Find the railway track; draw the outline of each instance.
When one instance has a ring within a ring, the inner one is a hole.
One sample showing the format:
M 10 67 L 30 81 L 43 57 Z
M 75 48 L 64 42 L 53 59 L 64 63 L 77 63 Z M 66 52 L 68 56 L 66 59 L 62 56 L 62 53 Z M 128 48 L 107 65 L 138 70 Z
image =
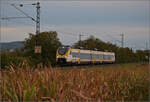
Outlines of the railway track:
M 112 67 L 120 65 L 121 66 L 125 65 L 126 64 L 130 65 L 137 64 L 141 64 L 139 63 L 120 63 L 122 64 L 118 63 L 113 63 L 115 64 L 98 64 L 90 65 L 92 64 L 86 65 L 87 64 L 79 65 L 65 65 L 59 66 L 61 65 L 56 65 L 54 68 L 66 69 L 67 67 L 67 69 L 72 68 L 76 68 L 81 69 L 88 68 L 92 67 L 90 68 L 95 67 L 99 67 L 104 68 L 111 67 L 112 65 Z
M 81 69 L 84 68 L 97 67 L 105 67 L 119 65 L 117 64 L 100 64 L 88 65 L 82 64 L 84 65 L 63 65 L 59 66 L 61 65 L 57 65 L 53 68 L 62 68 L 60 69 L 69 68 L 77 68 Z

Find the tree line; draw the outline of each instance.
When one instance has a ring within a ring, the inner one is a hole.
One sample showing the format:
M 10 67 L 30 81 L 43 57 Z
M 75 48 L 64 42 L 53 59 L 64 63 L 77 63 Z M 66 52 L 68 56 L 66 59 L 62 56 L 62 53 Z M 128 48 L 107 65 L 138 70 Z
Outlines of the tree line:
M 62 46 L 62 44 L 59 39 L 56 31 L 51 31 L 49 32 L 42 32 L 36 35 L 34 34 L 29 34 L 29 38 L 26 38 L 24 42 L 24 48 L 20 50 L 16 50 L 15 52 L 1 52 L 1 68 L 3 68 L 11 63 L 18 65 L 25 60 L 32 66 L 37 65 L 35 64 L 41 63 L 45 65 L 55 65 L 56 61 L 56 52 L 58 47 Z M 127 47 L 123 48 L 117 46 L 109 42 L 105 42 L 93 36 L 91 36 L 85 40 L 76 42 L 72 47 L 79 48 L 94 50 L 96 49 L 100 51 L 106 51 L 115 52 L 116 59 L 116 63 L 120 63 L 139 62 L 145 62 L 149 60 L 149 50 L 136 50 L 135 52 L 130 48 Z M 38 54 L 34 53 L 34 49 L 35 45 L 39 45 L 42 46 L 42 50 L 41 54 Z
M 124 47 L 126 48 L 119 47 L 116 45 L 109 42 L 105 42 L 99 39 L 100 38 L 96 38 L 93 36 L 91 36 L 85 40 L 81 41 L 79 41 L 76 43 L 74 45 L 75 48 L 81 47 L 85 49 L 89 49 L 92 50 L 96 49 L 100 51 L 104 51 L 113 52 L 115 53 L 116 61 L 116 63 L 123 63 L 136 62 L 140 62 L 145 61 L 143 62 L 150 60 L 148 59 L 149 57 L 149 50 L 139 50 L 133 51 L 132 48 Z

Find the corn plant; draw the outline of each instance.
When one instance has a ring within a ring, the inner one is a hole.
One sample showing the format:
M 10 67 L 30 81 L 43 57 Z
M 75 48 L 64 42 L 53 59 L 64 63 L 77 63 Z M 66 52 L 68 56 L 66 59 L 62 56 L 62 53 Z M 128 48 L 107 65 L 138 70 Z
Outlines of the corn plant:
M 52 68 L 50 65 L 49 67 L 37 68 L 34 69 L 24 63 L 25 64 L 20 64 L 19 66 L 11 65 L 6 69 L 5 70 L 1 70 L 1 77 L 2 77 L 0 82 L 1 94 L 1 101 L 17 101 L 15 102 L 24 101 L 148 101 L 149 93 L 149 76 L 148 69 L 149 71 L 148 65 L 144 65 L 138 64 L 132 65 L 126 64 L 122 65 L 102 66 L 94 66 L 89 68 L 85 68 L 83 67 L 82 69 L 70 68 L 63 69 L 59 68 Z

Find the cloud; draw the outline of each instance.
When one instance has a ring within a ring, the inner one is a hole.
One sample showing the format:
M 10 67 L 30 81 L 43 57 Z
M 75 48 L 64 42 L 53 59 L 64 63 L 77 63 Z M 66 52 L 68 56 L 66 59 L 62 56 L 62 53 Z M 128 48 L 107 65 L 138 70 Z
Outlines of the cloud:
M 137 25 L 146 25 L 149 20 L 149 5 L 148 1 L 59 1 L 61 2 L 55 1 L 40 1 L 41 5 L 41 24 L 45 25 L 46 24 L 112 24 Z M 23 14 L 11 6 L 9 5 L 12 3 L 10 3 L 6 5 L 2 5 L 2 16 L 6 17 L 13 16 L 24 16 Z M 28 5 L 21 8 L 19 9 L 21 9 L 31 16 L 34 17 L 36 17 L 36 8 Z M 26 20 L 26 25 L 29 24 L 31 24 L 30 25 L 34 23 L 29 19 L 21 19 L 24 21 L 24 24 Z M 33 1 L 32 1 L 23 1 L 24 4 L 33 3 Z M 13 25 L 19 25 L 21 26 L 22 23 L 19 24 L 20 20 L 17 19 L 16 22 L 19 22 L 16 24 Z M 16 1 L 14 2 L 18 4 L 22 2 L 18 1 Z
M 149 24 L 148 26 L 149 18 L 149 1 L 113 1 L 58 1 L 49 1 L 45 0 L 47 1 L 40 1 L 41 5 L 41 31 L 49 31 L 54 30 L 58 31 L 58 35 L 63 44 L 70 44 L 75 42 L 78 41 L 78 36 L 79 34 L 83 34 L 87 35 L 82 37 L 83 40 L 90 36 L 91 35 L 93 35 L 99 38 L 104 41 L 109 41 L 115 43 L 115 39 L 120 40 L 121 38 L 120 33 L 124 33 L 125 35 L 125 45 L 128 46 L 137 46 L 138 48 L 142 48 L 139 46 L 144 46 L 145 41 L 148 40 L 149 30 Z M 2 26 L 2 34 L 1 41 L 10 41 L 23 40 L 28 37 L 28 32 L 34 33 L 35 31 L 35 23 L 29 19 L 27 20 L 13 20 L 17 23 L 8 23 L 12 21 L 7 21 L 7 27 Z M 3 5 L 2 12 L 3 16 L 20 16 L 20 13 L 10 6 L 7 1 L 5 2 L 8 6 Z M 35 17 L 36 12 L 36 8 L 32 7 L 23 7 L 25 8 L 21 8 L 30 15 Z M 27 2 L 25 1 L 22 2 L 16 1 L 12 3 L 33 3 L 34 1 Z M 120 45 L 120 43 L 116 44 Z
M 111 26 L 101 25 L 48 25 L 46 26 L 42 26 L 41 31 L 57 31 L 58 33 L 58 37 L 59 37 L 61 42 L 66 45 L 71 45 L 79 40 L 79 34 L 83 34 L 82 40 L 86 39 L 87 38 L 91 35 L 93 35 L 106 42 L 117 43 L 118 46 L 122 45 L 118 42 L 115 41 L 117 40 L 121 40 L 121 38 L 120 34 L 123 33 L 124 33 L 125 39 L 125 46 L 141 48 L 142 47 L 140 46 L 145 47 L 145 42 L 149 40 L 149 27 L 135 27 L 121 26 L 115 25 Z M 2 27 L 1 30 L 1 40 L 2 42 L 15 41 L 21 41 L 28 37 L 29 32 L 30 33 L 34 33 L 35 32 L 35 28 L 32 26 L 20 26 L 16 27 Z
M 28 38 L 28 34 L 30 33 L 34 33 L 35 32 L 35 28 L 32 26 L 18 26 L 16 27 L 1 27 L 1 42 L 5 42 L 16 41 L 22 41 L 26 39 L 24 38 Z
M 118 45 L 122 45 L 118 42 L 115 41 L 117 40 L 121 40 L 121 38 L 120 34 L 123 33 L 124 33 L 125 39 L 125 46 L 137 46 L 137 48 L 141 48 L 141 46 L 145 47 L 145 41 L 148 41 L 149 39 L 149 29 L 148 25 L 147 27 L 129 26 L 110 25 L 109 25 L 48 25 L 43 27 L 43 31 L 48 31 L 53 30 L 58 32 L 59 37 L 61 40 L 63 44 L 65 44 L 69 45 L 71 43 L 77 42 L 79 39 L 79 34 L 81 34 L 86 35 L 82 37 L 83 40 L 87 38 L 91 35 L 93 35 L 106 42 L 108 41 L 113 43 L 117 43 Z

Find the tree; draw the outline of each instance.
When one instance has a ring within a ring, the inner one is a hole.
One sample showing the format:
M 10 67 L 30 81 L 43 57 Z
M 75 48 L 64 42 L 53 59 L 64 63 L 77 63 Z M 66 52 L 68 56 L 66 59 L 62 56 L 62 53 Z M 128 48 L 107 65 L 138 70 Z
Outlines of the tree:
M 110 43 L 111 42 L 107 42 L 107 43 L 99 39 L 94 37 L 95 36 L 90 36 L 89 38 L 80 42 L 75 43 L 74 47 L 78 48 L 80 46 L 86 49 L 94 50 L 93 49 L 95 48 L 101 51 L 105 51 L 114 52 L 115 54 L 117 64 L 118 63 L 125 63 L 130 62 L 134 62 L 138 61 L 135 59 L 137 59 L 136 54 L 131 50 L 133 49 L 125 48 L 121 48 L 115 45 Z
M 91 50 L 95 48 L 102 51 L 108 50 L 106 51 L 113 51 L 111 50 L 115 51 L 117 48 L 117 46 L 110 43 L 106 43 L 99 39 L 94 37 L 95 36 L 90 36 L 90 37 L 85 40 L 84 40 L 80 42 L 75 43 L 74 47 L 77 48 L 80 46 L 86 49 L 87 47 L 87 49 L 91 49 Z
M 32 58 L 32 62 L 34 59 L 35 64 L 41 63 L 41 62 L 45 65 L 49 64 L 50 62 L 52 65 L 55 64 L 56 60 L 55 62 L 56 58 L 56 51 L 59 46 L 61 46 L 61 42 L 59 40 L 57 36 L 57 32 L 55 31 L 51 31 L 49 32 L 42 32 L 36 35 L 32 34 L 29 34 L 29 38 L 25 39 L 25 54 L 26 56 L 30 56 Z M 34 53 L 34 49 L 35 45 L 39 45 L 42 47 L 42 51 L 41 54 L 36 54 Z
M 139 62 L 144 61 L 149 61 L 149 51 L 147 50 L 137 50 L 136 53 L 137 59 Z

